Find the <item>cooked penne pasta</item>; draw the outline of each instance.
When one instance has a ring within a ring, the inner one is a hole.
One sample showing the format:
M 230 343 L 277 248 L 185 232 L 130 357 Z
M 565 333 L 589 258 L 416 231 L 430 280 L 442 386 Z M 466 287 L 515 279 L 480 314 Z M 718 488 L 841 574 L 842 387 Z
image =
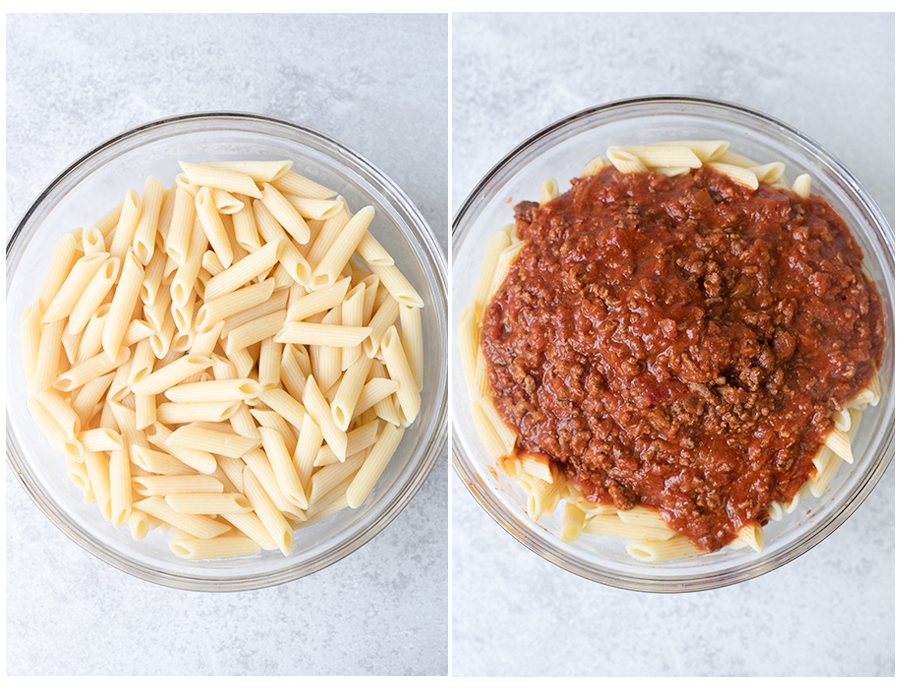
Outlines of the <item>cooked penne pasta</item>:
M 347 263 L 362 239 L 374 217 L 374 207 L 366 206 L 351 217 L 313 271 L 310 283 L 310 287 L 315 291 L 337 281 L 341 270 Z
M 268 182 L 264 182 L 260 185 L 262 203 L 268 211 L 299 245 L 304 245 L 310 241 L 310 230 L 305 220 L 298 210 L 283 196 L 281 192 Z
M 181 513 L 171 508 L 162 497 L 151 496 L 133 503 L 134 507 L 171 525 L 178 528 L 195 537 L 210 539 L 218 536 L 230 530 L 230 526 L 214 519 L 204 516 Z
M 190 184 L 200 188 L 204 187 L 221 189 L 228 192 L 241 194 L 258 199 L 261 195 L 253 179 L 246 174 L 212 166 L 178 161 Z
M 161 368 L 141 378 L 133 384 L 132 389 L 136 394 L 160 394 L 174 387 L 191 375 L 205 370 L 212 366 L 212 360 L 207 357 L 188 354 Z
M 178 492 L 165 495 L 165 501 L 175 511 L 185 514 L 226 514 L 247 513 L 253 510 L 248 500 L 240 493 Z
M 405 428 L 388 424 L 367 455 L 360 469 L 354 477 L 347 490 L 347 503 L 352 508 L 356 508 L 362 504 L 368 496 L 402 439 Z
M 141 208 L 140 217 L 134 233 L 132 248 L 136 257 L 144 266 L 148 265 L 154 254 L 159 217 L 164 195 L 164 188 L 161 182 L 151 175 L 146 180 L 141 199 Z
M 174 494 L 221 493 L 224 489 L 222 483 L 210 475 L 195 474 L 193 475 L 152 475 L 140 476 L 132 478 L 132 484 L 136 492 L 143 496 L 163 496 Z
M 64 457 L 67 474 L 85 500 L 97 504 L 104 519 L 142 541 L 153 529 L 172 530 L 171 552 L 188 560 L 244 557 L 265 550 L 292 551 L 294 530 L 361 503 L 370 496 L 412 417 L 405 392 L 400 406 L 394 399 L 401 390 L 381 361 L 381 338 L 392 328 L 391 357 L 403 359 L 418 396 L 424 357 L 420 312 L 395 297 L 415 294 L 369 226 L 376 216 L 372 205 L 353 213 L 335 192 L 290 170 L 290 161 L 224 161 L 202 164 L 185 162 L 168 191 L 154 176 L 145 177 L 142 195 L 132 190 L 96 224 L 68 231 L 56 245 L 38 295 L 21 316 L 23 370 L 30 392 L 26 406 L 52 447 Z M 368 354 L 362 344 L 375 330 L 377 338 Z M 384 280 L 369 267 L 388 269 Z
M 166 446 L 182 449 L 191 449 L 236 458 L 244 455 L 254 448 L 258 447 L 260 442 L 258 439 L 243 437 L 239 435 L 211 430 L 194 423 L 178 427 L 167 439 Z
M 244 485 L 246 495 L 272 540 L 285 556 L 289 555 L 293 547 L 293 533 L 287 521 L 267 494 L 251 469 L 247 467 L 244 471 Z
M 261 546 L 255 541 L 248 537 L 232 537 L 224 536 L 209 539 L 195 538 L 182 538 L 171 540 L 169 546 L 173 553 L 182 558 L 195 560 L 204 559 L 222 559 L 240 557 L 256 554 L 260 551 Z
M 286 322 L 275 336 L 276 342 L 296 344 L 328 346 L 338 348 L 360 345 L 372 332 L 371 327 L 357 327 L 299 322 Z

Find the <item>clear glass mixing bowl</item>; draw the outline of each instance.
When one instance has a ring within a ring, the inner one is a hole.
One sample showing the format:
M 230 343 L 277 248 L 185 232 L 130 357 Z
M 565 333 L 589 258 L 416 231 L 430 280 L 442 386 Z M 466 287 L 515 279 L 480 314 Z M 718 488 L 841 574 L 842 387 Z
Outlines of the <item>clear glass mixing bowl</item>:
M 142 125 L 105 142 L 78 159 L 46 187 L 21 220 L 7 244 L 7 454 L 10 467 L 39 507 L 59 528 L 88 551 L 121 570 L 151 582 L 189 590 L 212 591 L 246 590 L 285 583 L 319 570 L 349 554 L 375 536 L 399 514 L 421 486 L 446 444 L 447 390 L 447 282 L 445 258 L 424 218 L 402 190 L 366 159 L 330 137 L 295 123 L 256 114 L 216 112 L 181 115 Z M 297 531 L 294 552 L 286 558 L 279 552 L 263 552 L 252 557 L 216 561 L 188 562 L 170 553 L 165 536 L 152 531 L 144 541 L 134 541 L 127 529 L 117 530 L 103 520 L 96 506 L 87 504 L 66 475 L 63 458 L 51 448 L 24 405 L 28 395 L 23 375 L 19 322 L 23 309 L 36 295 L 56 240 L 67 230 L 92 223 L 122 199 L 129 188 L 140 190 L 148 174 L 169 182 L 180 170 L 177 160 L 197 161 L 225 159 L 292 160 L 297 171 L 340 192 L 353 210 L 371 203 L 377 211 L 371 229 L 425 300 L 421 324 L 427 353 L 420 417 L 406 432 L 397 452 L 363 506 L 349 510 Z
M 499 161 L 469 195 L 455 216 L 452 231 L 452 293 L 451 348 L 453 355 L 451 390 L 453 426 L 451 442 L 454 468 L 477 502 L 516 539 L 547 560 L 582 577 L 622 588 L 650 592 L 680 592 L 706 590 L 750 579 L 791 561 L 822 541 L 848 518 L 872 490 L 894 457 L 894 235 L 887 219 L 857 179 L 823 147 L 787 124 L 743 106 L 708 99 L 674 96 L 627 99 L 588 108 L 559 121 L 534 134 Z M 813 192 L 828 200 L 847 223 L 865 254 L 865 264 L 883 299 L 887 334 L 881 377 L 883 396 L 879 406 L 866 409 L 853 448 L 855 464 L 844 464 L 821 498 L 808 497 L 795 512 L 765 526 L 765 551 L 723 549 L 717 553 L 668 562 L 642 563 L 627 557 L 622 539 L 586 536 L 569 545 L 558 540 L 562 510 L 533 522 L 526 513 L 523 491 L 500 470 L 482 445 L 469 412 L 469 398 L 460 362 L 456 331 L 457 318 L 470 299 L 488 240 L 499 228 L 513 221 L 513 206 L 521 200 L 538 200 L 543 180 L 553 175 L 565 191 L 569 179 L 579 176 L 586 163 L 610 145 L 693 139 L 724 139 L 731 142 L 731 150 L 758 161 L 783 161 L 789 181 L 804 171 L 811 175 Z

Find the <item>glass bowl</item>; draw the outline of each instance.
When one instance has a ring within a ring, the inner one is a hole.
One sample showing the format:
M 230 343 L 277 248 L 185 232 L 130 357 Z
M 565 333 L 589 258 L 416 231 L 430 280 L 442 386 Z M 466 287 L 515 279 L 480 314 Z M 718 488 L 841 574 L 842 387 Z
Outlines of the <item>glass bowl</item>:
M 864 501 L 893 459 L 894 425 L 894 237 L 888 221 L 859 181 L 828 151 L 797 130 L 769 116 L 738 105 L 694 97 L 662 96 L 617 101 L 582 110 L 539 131 L 502 158 L 471 192 L 455 216 L 452 231 L 453 313 L 451 323 L 453 362 L 451 385 L 453 428 L 451 444 L 454 468 L 479 504 L 517 540 L 547 560 L 585 578 L 626 589 L 650 592 L 689 592 L 720 587 L 759 576 L 798 557 L 830 535 Z M 539 200 L 542 182 L 551 175 L 558 180 L 561 192 L 594 156 L 604 154 L 609 145 L 692 139 L 724 139 L 731 142 L 731 150 L 758 161 L 784 161 L 788 181 L 805 171 L 812 176 L 812 192 L 827 199 L 847 223 L 865 255 L 865 265 L 883 298 L 886 324 L 884 360 L 880 373 L 884 397 L 878 407 L 865 409 L 853 449 L 856 463 L 843 465 L 822 498 L 807 497 L 796 511 L 766 525 L 764 551 L 724 549 L 716 553 L 667 562 L 643 563 L 626 556 L 623 539 L 587 535 L 568 545 L 559 540 L 561 509 L 533 523 L 526 513 L 524 492 L 499 469 L 480 441 L 469 410 L 469 398 L 459 356 L 456 323 L 470 299 L 488 239 L 501 227 L 513 222 L 513 206 L 521 200 Z
M 153 122 L 123 133 L 85 154 L 50 183 L 25 214 L 7 244 L 7 456 L 14 473 L 45 514 L 66 534 L 95 556 L 128 573 L 158 584 L 190 590 L 229 591 L 254 589 L 291 581 L 325 567 L 357 549 L 385 528 L 409 502 L 423 483 L 446 444 L 447 388 L 447 285 L 445 258 L 426 222 L 405 193 L 366 159 L 328 136 L 298 124 L 261 115 L 225 112 L 180 115 Z M 166 537 L 153 530 L 143 541 L 134 541 L 127 528 L 116 530 L 102 518 L 96 505 L 87 504 L 66 475 L 63 457 L 53 450 L 26 410 L 27 391 L 23 374 L 19 321 L 24 308 L 35 296 L 57 238 L 72 228 L 92 223 L 122 199 L 129 188 L 140 190 L 149 174 L 169 183 L 180 170 L 177 160 L 200 161 L 218 159 L 246 159 L 293 160 L 296 170 L 342 194 L 353 211 L 371 203 L 377 212 L 370 228 L 423 298 L 422 325 L 426 352 L 433 355 L 425 363 L 421 415 L 405 433 L 398 450 L 364 504 L 356 510 L 345 510 L 295 533 L 295 550 L 287 557 L 278 552 L 263 552 L 252 557 L 214 561 L 185 561 L 168 549 Z

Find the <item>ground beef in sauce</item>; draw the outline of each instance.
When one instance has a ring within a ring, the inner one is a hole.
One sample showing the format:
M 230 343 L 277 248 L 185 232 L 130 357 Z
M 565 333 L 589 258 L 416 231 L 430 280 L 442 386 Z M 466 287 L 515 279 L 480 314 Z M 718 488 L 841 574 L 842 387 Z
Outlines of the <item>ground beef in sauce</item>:
M 877 291 L 861 272 L 862 253 L 840 217 L 819 197 L 803 201 L 792 192 L 763 184 L 755 192 L 706 167 L 675 179 L 656 174 L 622 174 L 610 167 L 593 176 L 573 180 L 571 190 L 545 205 L 522 201 L 515 209 L 518 233 L 527 243 L 483 315 L 481 342 L 498 411 L 520 433 L 520 449 L 548 454 L 589 499 L 627 509 L 639 505 L 657 507 L 669 525 L 709 552 L 730 543 L 744 524 L 765 521 L 772 501 L 789 501 L 813 472 L 812 457 L 832 428 L 831 415 L 868 383 L 881 361 L 884 339 L 883 311 Z

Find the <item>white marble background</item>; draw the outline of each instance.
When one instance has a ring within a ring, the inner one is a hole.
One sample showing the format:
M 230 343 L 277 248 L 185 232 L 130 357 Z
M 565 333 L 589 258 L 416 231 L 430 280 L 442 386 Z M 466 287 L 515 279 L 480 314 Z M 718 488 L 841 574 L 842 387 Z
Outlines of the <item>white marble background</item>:
M 452 675 L 583 676 L 892 676 L 895 668 L 895 493 L 893 464 L 867 501 L 838 531 L 803 557 L 761 578 L 719 590 L 694 594 L 652 595 L 628 592 L 592 583 L 563 571 L 521 546 L 479 507 L 457 476 L 452 480 Z M 561 14 L 479 15 L 455 13 L 452 18 L 452 208 L 455 212 L 481 177 L 507 152 L 537 130 L 573 112 L 597 103 L 650 94 L 685 94 L 739 102 L 788 122 L 830 148 L 865 184 L 894 223 L 894 15 L 832 14 Z
M 128 128 L 172 114 L 218 109 L 257 112 L 302 123 L 328 134 L 363 154 L 403 188 L 428 220 L 443 248 L 447 243 L 448 40 L 447 15 L 6 15 L 7 71 L 7 237 L 40 190 L 81 153 Z M 447 460 L 445 453 L 406 510 L 375 539 L 333 566 L 290 584 L 258 591 L 229 594 L 198 594 L 158 587 L 121 573 L 80 549 L 51 524 L 8 471 L 6 481 L 6 670 L 9 675 L 302 675 L 339 674 L 442 675 L 448 673 Z

